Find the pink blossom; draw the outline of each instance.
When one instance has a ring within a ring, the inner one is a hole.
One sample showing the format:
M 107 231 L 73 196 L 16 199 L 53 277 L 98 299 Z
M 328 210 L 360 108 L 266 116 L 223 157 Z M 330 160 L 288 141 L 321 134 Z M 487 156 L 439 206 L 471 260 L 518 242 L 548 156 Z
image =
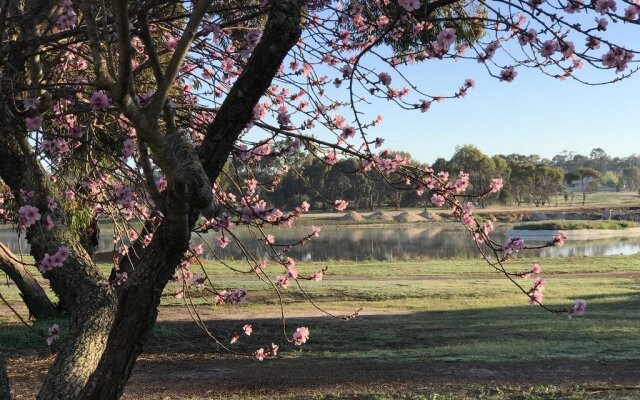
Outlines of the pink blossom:
M 309 329 L 306 327 L 300 327 L 296 329 L 296 330 L 293 334 L 293 340 L 295 345 L 300 345 L 305 344 L 309 337 Z
M 135 145 L 133 141 L 129 138 L 123 142 L 122 149 L 122 157 L 126 159 L 133 155 L 135 149 Z
M 553 238 L 553 242 L 556 246 L 560 247 L 564 245 L 564 243 L 568 238 L 567 232 L 565 231 L 558 231 L 554 237 Z
M 271 234 L 267 234 L 266 237 L 266 242 L 269 244 L 274 244 L 275 242 L 275 236 Z
M 53 220 L 50 215 L 46 215 L 45 220 L 45 228 L 46 230 L 50 230 L 54 228 L 55 226 L 55 224 Z
M 54 324 L 49 328 L 46 340 L 47 346 L 51 346 L 53 342 L 59 338 L 60 330 L 60 328 L 58 324 Z
M 289 278 L 288 274 L 284 274 L 286 275 L 281 275 L 276 277 L 276 284 L 284 289 L 287 289 L 289 284 Z
M 27 98 L 23 100 L 23 107 L 27 110 L 29 109 L 38 110 L 40 104 L 40 100 L 37 98 Z
M 313 273 L 310 277 L 311 279 L 312 280 L 317 281 L 321 281 L 323 278 L 323 272 L 321 271 Z
M 216 237 L 215 239 L 215 243 L 217 247 L 224 248 L 231 242 L 230 239 L 229 239 L 225 237 Z
M 540 54 L 544 57 L 551 57 L 558 49 L 558 42 L 554 40 L 549 40 L 544 42 L 541 49 L 540 50 Z
M 167 188 L 167 183 L 168 183 L 165 177 L 160 177 L 156 182 L 156 186 L 159 192 L 162 192 L 166 190 Z
M 574 315 L 576 315 L 581 316 L 585 314 L 587 305 L 586 301 L 582 300 L 575 300 L 575 303 L 573 307 L 568 313 L 568 317 L 570 318 Z
M 521 33 L 518 37 L 518 40 L 521 46 L 523 46 L 527 44 L 531 44 L 536 42 L 537 38 L 537 32 L 533 29 L 531 29 L 526 32 Z
M 544 295 L 541 291 L 535 290 L 529 294 L 529 304 L 533 306 L 541 303 L 543 299 Z
M 18 221 L 20 225 L 27 228 L 34 224 L 37 220 L 38 222 L 41 218 L 41 214 L 37 208 L 29 205 L 26 205 L 19 208 L 19 216 Z
M 41 129 L 42 125 L 43 119 L 41 115 L 37 115 L 33 117 L 26 117 L 25 120 L 25 125 L 28 130 L 33 131 L 37 131 Z
M 423 99 L 420 102 L 420 104 L 419 108 L 422 114 L 429 110 L 430 106 L 431 106 L 431 102 L 427 100 Z
M 43 273 L 51 270 L 55 268 L 62 267 L 70 255 L 70 250 L 66 247 L 62 246 L 57 249 L 56 253 L 51 256 L 46 252 L 44 256 L 39 265 L 39 270 Z
M 475 208 L 473 204 L 471 202 L 467 202 L 464 206 L 463 209 L 464 213 L 471 215 L 473 212 Z
M 500 73 L 500 80 L 503 81 L 510 82 L 514 80 L 517 75 L 517 73 L 514 68 L 515 67 L 507 67 L 509 68 L 504 68 Z
M 343 128 L 343 130 L 341 136 L 344 139 L 346 139 L 354 137 L 356 132 L 354 127 L 348 126 L 347 126 Z
M 244 325 L 243 328 L 244 333 L 248 336 L 250 336 L 253 330 L 252 327 L 252 325 L 248 324 L 246 325 Z
M 166 34 L 165 37 L 165 41 L 166 49 L 171 52 L 175 51 L 179 42 L 177 38 L 170 34 Z
M 316 237 L 319 237 L 320 235 L 321 229 L 320 227 L 312 226 L 312 235 Z
M 594 7 L 595 11 L 603 15 L 610 11 L 615 12 L 617 9 L 617 5 L 615 1 L 616 0 L 597 0 L 595 1 L 595 5 Z
M 634 58 L 634 54 L 624 49 L 620 48 L 611 48 L 602 58 L 603 64 L 607 67 L 611 68 L 615 67 L 617 72 L 623 72 L 627 67 L 629 62 Z
M 638 5 L 631 5 L 625 9 L 625 13 L 624 14 L 626 19 L 632 21 L 636 20 L 637 19 L 639 14 L 640 14 L 640 4 Z
M 525 247 L 525 244 L 523 239 L 519 237 L 514 237 L 512 238 L 508 238 L 503 245 L 503 246 L 502 250 L 506 257 L 514 252 L 517 252 L 521 250 Z
M 347 208 L 349 203 L 347 201 L 340 199 L 339 200 L 335 200 L 334 207 L 335 209 L 339 211 L 343 211 Z
M 240 289 L 235 289 L 230 291 L 224 290 L 217 293 L 215 300 L 215 304 L 220 305 L 226 304 L 237 305 L 245 303 L 247 294 L 246 290 Z
M 383 85 L 388 86 L 391 84 L 392 78 L 389 74 L 385 72 L 380 72 L 382 73 L 378 74 L 378 77 L 380 81 Z
M 600 31 L 605 31 L 607 30 L 608 22 L 605 18 L 595 18 L 595 20 L 597 24 L 597 30 Z
M 444 205 L 445 203 L 445 199 L 442 195 L 438 194 L 433 194 L 430 200 L 432 204 L 438 207 L 440 207 Z
M 398 0 L 398 4 L 402 7 L 407 11 L 410 12 L 416 10 L 420 8 L 420 1 L 418 0 Z
M 297 278 L 299 274 L 297 269 L 296 267 L 296 263 L 294 259 L 290 257 L 287 257 L 284 264 L 286 269 L 287 269 L 286 273 L 290 278 L 295 279 Z
M 262 347 L 254 352 L 254 357 L 259 361 L 263 361 L 265 358 L 265 351 Z
M 116 275 L 112 283 L 113 284 L 117 286 L 121 286 L 122 285 L 127 281 L 128 277 L 128 273 L 126 272 L 116 272 Z
M 437 43 L 447 52 L 449 48 L 456 40 L 456 36 L 455 29 L 451 28 L 446 28 L 439 32 L 436 38 Z
M 281 128 L 282 127 L 287 127 L 290 125 L 291 121 L 290 116 L 285 107 L 283 106 L 279 108 L 277 117 L 277 121 Z
M 535 263 L 531 265 L 531 272 L 535 274 L 539 274 L 541 271 L 541 266 L 539 264 Z
M 495 178 L 497 179 L 492 179 L 490 183 L 490 189 L 492 193 L 495 193 L 501 190 L 503 186 L 503 180 L 499 178 Z
M 107 95 L 103 91 L 99 91 L 92 94 L 90 98 L 90 106 L 92 110 L 102 110 L 106 109 L 110 106 L 110 102 Z
M 49 196 L 47 196 L 47 208 L 50 210 L 54 210 L 58 207 L 57 203 L 53 197 Z

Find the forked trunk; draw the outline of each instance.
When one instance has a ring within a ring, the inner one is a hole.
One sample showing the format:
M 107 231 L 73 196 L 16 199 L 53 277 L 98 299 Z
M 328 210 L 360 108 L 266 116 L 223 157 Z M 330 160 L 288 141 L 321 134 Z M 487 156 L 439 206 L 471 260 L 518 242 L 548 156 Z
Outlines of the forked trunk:
M 44 290 L 38 282 L 26 269 L 18 260 L 8 247 L 0 242 L 0 268 L 16 285 L 20 292 L 20 295 L 28 308 L 30 316 L 38 320 L 43 319 L 49 319 L 58 316 L 58 311 L 46 294 Z

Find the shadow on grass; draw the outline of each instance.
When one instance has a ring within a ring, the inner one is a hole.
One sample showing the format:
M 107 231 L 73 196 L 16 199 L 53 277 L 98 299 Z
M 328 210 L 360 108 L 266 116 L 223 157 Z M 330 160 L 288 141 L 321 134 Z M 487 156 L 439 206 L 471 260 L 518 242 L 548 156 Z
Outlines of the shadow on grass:
M 451 311 L 435 311 L 400 314 L 362 316 L 347 322 L 325 317 L 289 318 L 285 330 L 290 335 L 298 326 L 308 326 L 311 332 L 310 340 L 303 346 L 290 346 L 282 336 L 282 326 L 279 319 L 225 319 L 223 314 L 244 312 L 242 308 L 220 312 L 220 319 L 206 321 L 207 326 L 224 344 L 246 356 L 230 353 L 204 335 L 192 321 L 165 321 L 158 324 L 134 372 L 131 382 L 132 390 L 153 393 L 179 393 L 193 395 L 207 388 L 213 393 L 269 393 L 273 391 L 294 392 L 302 388 L 307 391 L 366 390 L 401 390 L 434 393 L 457 393 L 462 390 L 479 390 L 506 385 L 559 385 L 565 388 L 577 385 L 611 388 L 620 385 L 633 388 L 640 383 L 640 301 L 630 294 L 630 301 L 593 302 L 584 317 L 570 320 L 529 307 L 500 307 Z M 45 355 L 50 352 L 44 344 L 48 322 L 37 325 L 35 334 L 20 326 L 0 327 L 0 350 L 15 355 Z M 259 362 L 249 355 L 260 347 L 268 348 L 273 342 L 281 346 L 280 358 Z M 254 327 L 251 336 L 242 335 L 237 343 L 230 345 L 229 338 L 235 333 L 241 334 L 243 325 L 248 323 Z

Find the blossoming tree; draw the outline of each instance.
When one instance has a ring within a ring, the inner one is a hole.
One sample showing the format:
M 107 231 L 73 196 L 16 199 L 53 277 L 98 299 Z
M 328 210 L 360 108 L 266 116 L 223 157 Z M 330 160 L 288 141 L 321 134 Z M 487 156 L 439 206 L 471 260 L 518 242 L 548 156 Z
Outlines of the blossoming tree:
M 556 79 L 578 78 L 581 67 L 611 70 L 608 81 L 617 81 L 634 72 L 635 50 L 607 35 L 609 22 L 631 29 L 637 27 L 640 5 L 626 0 L 528 0 L 347 0 L 226 0 L 173 1 L 7 0 L 0 3 L 0 178 L 7 187 L 0 214 L 25 234 L 38 270 L 48 279 L 62 309 L 71 314 L 69 331 L 39 393 L 41 399 L 118 399 L 156 320 L 161 294 L 169 280 L 183 281 L 185 296 L 190 288 L 206 287 L 218 305 L 245 302 L 244 290 L 217 290 L 214 278 L 191 272 L 203 249 L 190 243 L 192 233 L 217 232 L 212 247 L 222 248 L 235 239 L 234 229 L 241 225 L 249 228 L 271 257 L 261 260 L 246 250 L 249 271 L 278 291 L 302 280 L 321 280 L 324 270 L 305 277 L 298 273 L 294 261 L 262 228 L 271 225 L 289 225 L 310 207 L 305 202 L 292 210 L 281 210 L 259 198 L 260 191 L 276 186 L 284 172 L 297 166 L 288 158 L 294 149 L 303 148 L 330 166 L 346 155 L 361 160 L 354 174 L 380 173 L 388 183 L 429 197 L 435 206 L 448 205 L 465 225 L 490 265 L 510 279 L 541 271 L 535 264 L 530 271 L 511 272 L 504 264 L 510 254 L 528 247 L 520 238 L 497 244 L 490 238 L 491 226 L 475 221 L 471 201 L 501 190 L 502 182 L 494 178 L 489 187 L 466 193 L 470 175 L 462 171 L 457 177 L 413 165 L 400 154 L 376 154 L 384 139 L 367 136 L 383 117 L 360 112 L 360 106 L 373 101 L 423 113 L 439 100 L 464 97 L 475 84 L 472 79 L 452 84 L 451 93 L 431 94 L 413 84 L 404 73 L 406 65 L 452 59 L 483 63 L 492 76 L 510 83 L 522 68 L 535 68 Z M 103 276 L 92 259 L 87 233 L 98 218 L 113 222 L 115 263 L 110 277 Z M 532 288 L 519 287 L 532 304 L 541 304 L 544 281 L 539 277 Z M 258 180 L 253 172 L 263 159 L 281 160 Z M 309 339 L 309 328 L 298 327 L 288 340 L 298 346 Z M 274 356 L 279 348 L 275 345 L 255 350 L 258 360 Z M 555 313 L 583 314 L 583 301 Z M 344 199 L 329 199 L 338 211 L 349 208 Z M 60 327 L 51 327 L 48 342 L 56 339 Z M 567 238 L 561 234 L 548 243 L 559 246 Z M 321 232 L 314 228 L 301 241 L 311 240 Z M 283 266 L 278 276 L 267 263 Z

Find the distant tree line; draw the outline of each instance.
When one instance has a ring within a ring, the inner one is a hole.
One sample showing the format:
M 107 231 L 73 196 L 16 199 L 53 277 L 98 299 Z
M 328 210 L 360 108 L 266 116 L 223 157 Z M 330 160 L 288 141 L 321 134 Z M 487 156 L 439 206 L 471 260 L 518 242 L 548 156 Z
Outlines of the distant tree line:
M 537 206 L 553 205 L 560 197 L 572 202 L 577 193 L 583 204 L 588 193 L 599 190 L 618 191 L 640 191 L 640 155 L 635 154 L 627 157 L 611 157 L 602 149 L 596 148 L 587 156 L 565 150 L 550 160 L 536 155 L 515 154 L 488 156 L 473 145 L 457 146 L 451 159 L 438 158 L 430 167 L 437 171 L 445 171 L 453 175 L 463 171 L 470 173 L 470 192 L 486 189 L 493 178 L 503 178 L 505 186 L 498 196 L 480 201 L 481 208 L 489 203 L 508 205 L 533 204 Z M 262 196 L 274 204 L 282 204 L 292 208 L 306 201 L 316 210 L 331 210 L 333 206 L 329 199 L 341 198 L 348 201 L 350 210 L 371 211 L 385 207 L 399 208 L 428 206 L 430 196 L 428 191 L 419 196 L 415 190 L 409 190 L 401 177 L 379 171 L 375 168 L 364 172 L 361 162 L 354 158 L 341 158 L 330 166 L 326 161 L 301 150 L 291 150 L 291 146 L 281 145 L 289 149 L 286 157 L 294 167 L 282 171 L 278 161 L 265 157 L 261 162 L 262 168 L 251 170 L 251 177 L 260 183 Z M 380 152 L 381 157 L 391 158 L 400 156 L 416 167 L 429 167 L 414 160 L 408 152 Z M 244 175 L 248 170 L 241 165 L 234 165 L 226 173 Z M 278 176 L 278 185 L 273 184 L 273 176 Z

